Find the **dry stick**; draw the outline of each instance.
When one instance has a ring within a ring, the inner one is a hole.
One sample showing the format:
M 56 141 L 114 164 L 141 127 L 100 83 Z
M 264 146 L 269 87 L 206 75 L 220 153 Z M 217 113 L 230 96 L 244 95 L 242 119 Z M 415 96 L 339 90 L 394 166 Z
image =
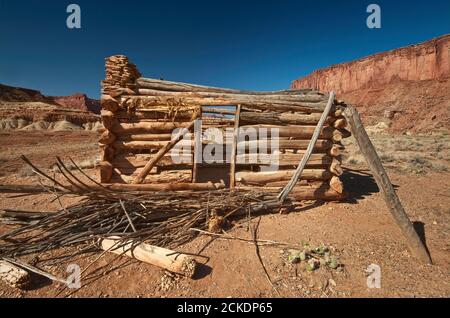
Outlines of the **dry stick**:
M 382 191 L 386 203 L 397 224 L 401 229 L 405 237 L 412 252 L 418 259 L 424 263 L 433 264 L 424 244 L 415 230 L 413 225 L 409 219 L 396 193 L 389 178 L 375 149 L 362 123 L 358 112 L 354 107 L 350 106 L 344 111 L 344 115 L 351 127 L 354 136 L 359 146 L 360 150 L 364 156 L 369 166 L 375 180 L 378 186 Z
M 281 192 L 278 197 L 279 202 L 284 202 L 294 187 L 300 177 L 302 172 L 306 166 L 307 163 L 310 158 L 316 143 L 322 130 L 322 128 L 334 103 L 335 93 L 332 91 L 330 94 L 328 102 L 322 115 L 315 129 L 307 149 L 296 171 L 289 182 L 286 186 Z
M 51 274 L 39 269 L 24 262 L 18 260 L 5 257 L 1 258 L 8 262 L 9 262 L 25 269 L 45 277 L 48 278 L 53 281 L 59 282 L 65 284 L 67 283 L 67 281 L 59 278 Z
M 256 254 L 261 265 L 264 271 L 266 277 L 268 281 L 272 287 L 277 293 L 280 297 L 281 295 L 280 293 L 273 283 L 267 270 L 264 264 L 260 254 L 259 246 L 257 242 L 257 233 L 261 219 L 261 217 L 259 217 L 256 225 L 254 226 L 252 234 L 256 252 Z
M 134 184 L 139 184 L 143 182 L 145 178 L 148 174 L 163 156 L 173 148 L 186 134 L 195 124 L 195 120 L 193 120 L 186 129 L 182 129 L 179 134 L 163 147 L 149 160 L 143 169 L 139 174 L 133 181 Z
M 132 228 L 135 233 L 136 231 L 136 229 L 129 215 L 126 210 L 125 206 L 122 200 L 120 198 L 119 200 L 120 204 L 128 220 L 130 225 Z

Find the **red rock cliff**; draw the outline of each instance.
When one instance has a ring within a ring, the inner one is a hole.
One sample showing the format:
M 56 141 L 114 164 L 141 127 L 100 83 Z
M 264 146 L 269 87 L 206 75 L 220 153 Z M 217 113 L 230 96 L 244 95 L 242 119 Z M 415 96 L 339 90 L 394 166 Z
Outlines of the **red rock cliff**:
M 306 77 L 295 80 L 290 87 L 295 88 L 308 88 L 317 89 L 323 91 L 331 91 L 333 90 L 339 94 L 367 88 L 373 88 L 392 83 L 407 81 L 418 81 L 436 79 L 450 78 L 450 34 L 416 45 L 410 46 L 374 55 L 352 62 L 335 65 L 324 69 L 318 70 Z

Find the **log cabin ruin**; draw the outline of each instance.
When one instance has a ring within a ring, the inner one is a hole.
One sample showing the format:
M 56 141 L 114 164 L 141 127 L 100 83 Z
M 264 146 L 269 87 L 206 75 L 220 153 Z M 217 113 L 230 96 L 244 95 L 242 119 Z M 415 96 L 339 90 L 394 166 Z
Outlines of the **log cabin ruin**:
M 343 115 L 346 105 L 329 94 L 307 89 L 263 92 L 245 91 L 179 83 L 142 77 L 136 66 L 130 62 L 126 56 L 118 55 L 106 58 L 106 78 L 102 83 L 101 114 L 104 127 L 99 141 L 101 150 L 101 161 L 98 165 L 101 183 L 115 189 L 150 191 L 236 189 L 260 188 L 268 192 L 279 192 L 288 184 L 305 154 L 314 132 L 327 106 L 331 102 L 324 125 L 301 175 L 290 194 L 291 198 L 297 201 L 317 199 L 335 201 L 345 198 L 345 190 L 340 178 L 343 172 L 341 166 L 342 139 L 351 136 L 346 127 L 347 123 Z

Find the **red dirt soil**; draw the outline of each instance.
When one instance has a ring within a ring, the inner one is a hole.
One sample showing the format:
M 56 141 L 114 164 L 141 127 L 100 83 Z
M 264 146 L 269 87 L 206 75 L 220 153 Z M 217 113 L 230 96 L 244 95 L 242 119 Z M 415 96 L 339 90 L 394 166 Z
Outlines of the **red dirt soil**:
M 280 248 L 261 247 L 262 258 L 277 289 L 282 297 L 450 297 L 450 236 L 450 173 L 446 172 L 417 175 L 388 171 L 408 214 L 425 238 L 435 265 L 422 265 L 417 263 L 407 250 L 406 243 L 399 229 L 395 224 L 371 176 L 366 174 L 347 171 L 344 177 L 345 184 L 350 193 L 350 201 L 342 203 L 305 202 L 303 208 L 289 214 L 275 214 L 262 216 L 257 238 L 300 244 L 303 240 L 315 245 L 323 243 L 331 247 L 344 265 L 344 271 L 339 272 L 320 269 L 312 273 L 304 270 L 302 266 L 287 264 L 281 257 Z M 113 255 L 105 255 L 93 268 L 110 265 L 106 269 L 120 268 L 110 271 L 98 270 L 99 278 L 79 290 L 64 290 L 57 297 L 274 297 L 278 296 L 267 280 L 256 255 L 254 244 L 225 240 L 216 240 L 205 247 L 209 237 L 202 236 L 178 250 L 196 253 L 203 249 L 202 255 L 210 258 L 194 280 L 168 275 L 162 270 L 153 266 Z M 35 177 L 16 175 L 14 169 L 24 169 L 16 160 L 21 151 L 29 155 L 38 166 L 51 167 L 52 158 L 57 155 L 79 158 L 95 155 L 95 134 L 79 135 L 78 131 L 62 136 L 17 135 L 0 136 L 1 147 L 10 155 L 3 159 L 2 167 L 9 167 L 7 175 L 0 177 L 0 183 L 16 183 L 31 184 Z M 0 193 L 0 208 L 8 208 L 38 210 L 57 210 L 60 204 L 50 195 L 14 198 Z M 19 291 L 0 282 L 0 297 L 54 297 L 62 288 L 62 284 L 43 282 L 26 291 Z M 369 289 L 366 284 L 365 270 L 371 264 L 381 265 L 381 289 Z M 242 227 L 232 228 L 228 234 L 252 239 L 245 221 Z M 66 263 L 43 268 L 61 277 L 66 277 Z M 99 252 L 82 259 L 72 260 L 83 269 L 98 257 Z M 63 206 L 72 203 L 77 199 L 62 199 Z M 58 255 L 61 251 L 53 251 L 38 256 Z M 0 226 L 0 233 L 10 230 L 11 226 Z M 208 259 L 198 258 L 204 263 Z

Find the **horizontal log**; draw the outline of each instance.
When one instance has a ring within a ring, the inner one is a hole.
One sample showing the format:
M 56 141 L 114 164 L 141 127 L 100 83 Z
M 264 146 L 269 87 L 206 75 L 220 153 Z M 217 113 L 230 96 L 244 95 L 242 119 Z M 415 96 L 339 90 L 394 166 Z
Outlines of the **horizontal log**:
M 110 178 L 111 179 L 113 171 L 113 167 L 111 163 L 107 161 L 101 161 L 97 164 L 97 168 L 99 172 L 100 178 L 100 182 L 105 182 L 103 183 L 109 182 Z
M 236 181 L 240 182 L 243 184 L 265 184 L 273 182 L 282 181 L 289 181 L 292 177 L 295 171 L 296 170 L 279 170 L 281 171 L 265 172 L 254 172 L 242 171 L 236 173 Z M 330 180 L 332 177 L 332 173 L 325 169 L 305 169 L 302 174 L 300 180 Z
M 210 106 L 241 105 L 247 109 L 257 109 L 277 111 L 292 111 L 312 113 L 323 113 L 327 102 L 306 102 L 294 101 L 278 100 L 275 98 L 254 99 L 243 96 L 226 98 L 208 97 L 210 98 L 200 97 L 184 97 L 186 98 L 167 96 L 123 96 L 120 105 L 122 109 L 138 109 L 152 107 L 158 105 L 170 105 L 175 107 L 196 106 L 206 105 Z
M 297 166 L 300 162 L 303 157 L 303 154 L 284 153 L 286 154 L 273 155 L 269 154 L 254 154 L 236 155 L 236 165 L 267 165 L 290 166 Z M 305 167 L 321 167 L 326 166 L 332 164 L 333 158 L 326 154 L 312 154 L 310 159 Z
M 174 252 L 174 251 L 159 247 L 143 243 L 137 244 L 132 239 L 122 243 L 116 236 L 111 238 L 103 239 L 101 242 L 102 249 L 120 255 L 124 255 L 164 269 L 174 273 L 180 274 L 190 278 L 194 276 L 197 266 L 195 259 L 188 255 Z
M 160 149 L 168 144 L 171 141 L 117 141 L 112 144 L 114 148 L 118 149 L 135 150 L 158 149 Z M 187 141 L 180 141 L 177 145 L 184 147 L 193 147 L 193 142 L 189 140 L 185 140 Z
M 312 125 L 317 124 L 320 119 L 321 115 L 320 113 L 305 114 L 287 113 L 263 112 L 242 112 L 240 116 L 240 124 L 243 125 L 259 124 L 278 125 Z M 327 123 L 331 123 L 335 120 L 334 117 L 328 117 Z
M 103 109 L 113 112 L 116 112 L 119 108 L 119 101 L 114 98 L 108 95 L 103 95 L 101 96 L 101 100 L 100 102 Z
M 297 95 L 293 94 L 283 94 L 275 95 L 277 94 L 262 95 L 240 94 L 236 93 L 214 92 L 204 92 L 200 91 L 194 92 L 181 92 L 165 91 L 149 89 L 139 89 L 139 93 L 141 96 L 164 97 L 184 99 L 188 98 L 199 99 L 220 99 L 229 101 L 228 103 L 222 105 L 231 105 L 243 103 L 251 103 L 252 101 L 269 102 L 269 103 L 278 101 L 289 102 L 305 102 L 314 103 L 326 101 L 328 97 L 324 95 L 300 94 Z M 208 104 L 200 104 L 203 105 L 210 105 Z
M 141 77 L 136 80 L 137 84 L 142 88 L 146 88 L 150 89 L 167 91 L 184 92 L 208 92 L 229 93 L 238 94 L 261 95 L 280 95 L 284 94 L 289 95 L 296 95 L 314 93 L 311 89 L 293 90 L 269 91 L 265 92 L 253 91 L 246 91 L 233 89 L 213 87 L 209 86 L 191 84 L 187 83 L 168 81 L 149 78 L 145 78 Z
M 346 127 L 347 127 L 347 123 L 345 119 L 343 118 L 339 118 L 335 120 L 332 124 L 333 127 L 338 129 L 342 129 Z
M 153 133 L 172 133 L 174 129 L 181 128 L 186 128 L 191 124 L 188 122 L 151 122 L 153 123 L 145 122 L 139 122 L 137 123 L 117 123 L 111 127 L 112 131 L 117 134 L 132 133 L 140 132 Z
M 341 194 L 333 190 L 326 186 L 322 186 L 318 187 L 310 186 L 296 185 L 289 195 L 289 198 L 294 201 L 312 200 L 335 201 L 340 201 L 344 200 L 348 196 L 345 192 Z M 283 187 L 264 187 L 262 191 L 270 195 L 278 195 L 282 191 Z M 237 189 L 248 190 L 254 190 L 254 187 L 240 187 Z
M 278 149 L 283 150 L 287 149 L 300 150 L 306 150 L 309 144 L 309 140 L 291 140 L 279 139 L 275 140 L 271 139 L 265 139 L 267 140 L 242 141 L 237 144 L 237 147 L 243 149 L 260 149 L 266 147 L 271 150 L 272 143 L 278 144 Z M 314 151 L 318 152 L 322 152 L 330 149 L 333 145 L 332 141 L 324 139 L 325 140 L 318 140 L 315 146 Z
M 270 137 L 273 129 L 278 133 L 278 137 L 290 137 L 298 139 L 311 139 L 315 129 L 315 126 L 296 126 L 292 125 L 288 126 L 266 125 L 245 125 L 240 127 L 240 135 L 249 134 L 254 130 L 259 134 L 260 136 L 262 132 L 261 128 L 265 130 Z M 324 139 L 330 139 L 336 142 L 341 141 L 343 137 L 343 133 L 341 130 L 335 129 L 331 127 L 324 127 L 319 137 L 319 138 Z
M 118 122 L 117 118 L 115 117 L 114 113 L 108 110 L 102 109 L 101 112 L 101 116 L 103 125 L 106 129 L 111 130 L 113 126 L 117 124 Z
M 235 110 L 219 108 L 211 108 L 203 106 L 202 112 L 203 114 L 208 113 L 216 114 L 229 115 L 235 115 Z
M 142 183 L 144 184 L 151 183 L 187 183 L 192 182 L 192 170 L 164 170 L 157 173 L 155 172 L 148 175 L 146 177 Z M 142 168 L 137 168 L 132 171 L 128 173 L 122 173 L 114 174 L 111 180 L 111 183 L 132 183 L 133 179 L 139 174 Z
M 101 135 L 99 139 L 99 143 L 104 144 L 109 144 L 113 143 L 116 139 L 116 137 L 111 131 L 107 130 L 105 130 Z
M 341 176 L 343 174 L 343 170 L 341 166 L 341 161 L 339 160 L 335 157 L 332 162 L 330 166 L 330 170 L 333 174 L 337 176 Z
M 344 191 L 344 186 L 342 182 L 339 178 L 338 176 L 333 176 L 330 181 L 330 188 L 337 192 L 338 193 L 342 194 Z
M 213 190 L 222 189 L 226 186 L 221 183 L 215 183 L 209 182 L 207 183 L 171 183 L 149 184 L 110 184 L 106 183 L 102 185 L 110 190 L 117 191 L 180 191 L 206 191 Z
M 123 120 L 133 121 L 146 120 L 156 120 L 181 121 L 189 121 L 196 115 L 195 111 L 188 109 L 182 109 L 175 111 L 171 110 L 167 108 L 158 108 L 135 111 L 129 112 L 122 110 L 116 112 L 115 114 L 118 119 Z
M 119 140 L 124 141 L 170 141 L 173 136 L 172 134 L 124 134 L 119 137 Z
M 138 154 L 133 156 L 127 155 L 120 155 L 115 157 L 112 161 L 113 166 L 120 169 L 122 171 L 128 171 L 144 167 L 153 155 L 151 154 Z M 192 166 L 193 162 L 193 155 L 185 155 L 181 154 L 178 156 L 171 157 L 173 156 L 169 154 L 160 159 L 157 165 L 159 167 Z

